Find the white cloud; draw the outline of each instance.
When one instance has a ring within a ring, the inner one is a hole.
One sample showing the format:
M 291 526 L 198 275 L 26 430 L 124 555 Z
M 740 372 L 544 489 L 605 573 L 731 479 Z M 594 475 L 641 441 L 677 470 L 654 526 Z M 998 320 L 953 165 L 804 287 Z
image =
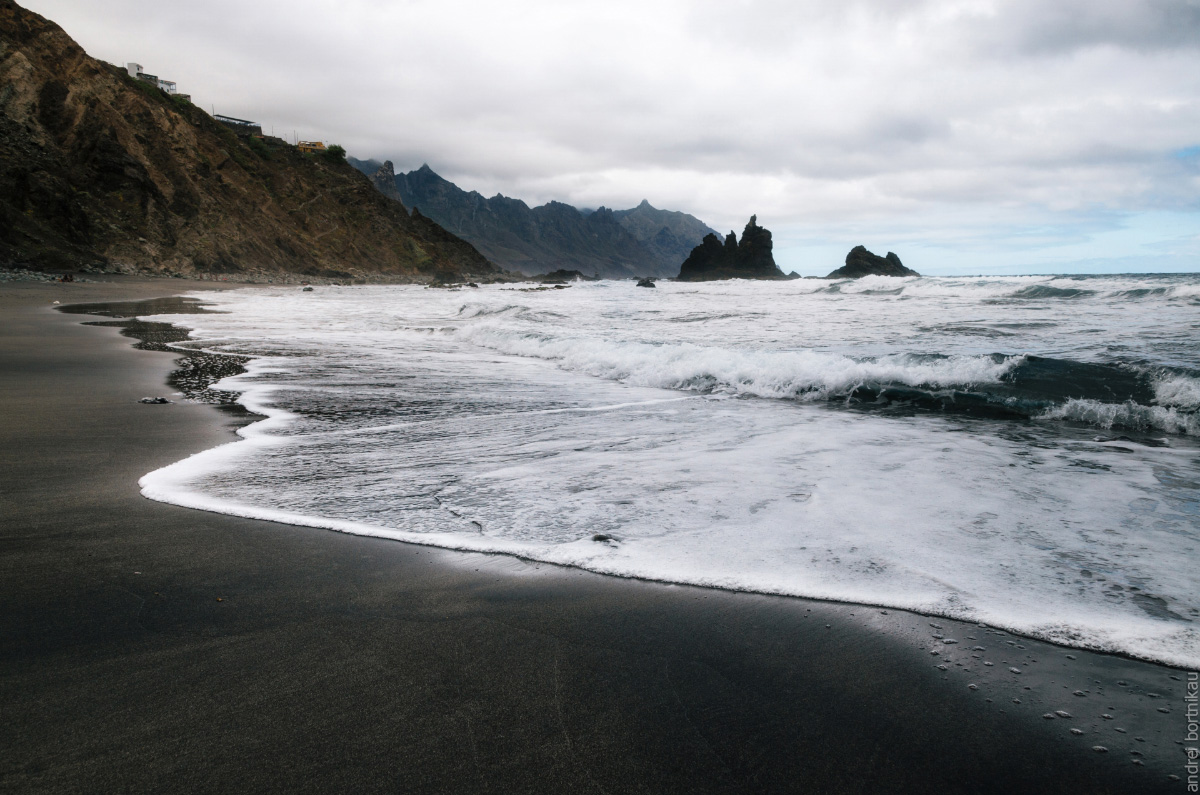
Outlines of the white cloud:
M 1066 238 L 1139 213 L 1169 211 L 1200 214 L 1200 178 L 1193 163 L 1172 154 L 1200 144 L 1200 0 L 1045 1 L 1031 0 L 749 0 L 529 2 L 339 0 L 166 2 L 151 6 L 132 0 L 27 0 L 33 9 L 59 22 L 94 55 L 114 61 L 137 60 L 191 92 L 200 104 L 289 133 L 341 142 L 356 156 L 393 159 L 399 169 L 427 163 L 464 187 L 539 202 L 556 198 L 582 206 L 631 206 L 641 199 L 691 212 L 720 228 L 740 228 L 753 211 L 782 238 L 806 239 L 825 230 L 886 227 L 907 240 L 1023 240 L 1030 251 L 1050 244 L 1020 229 L 1062 226 Z

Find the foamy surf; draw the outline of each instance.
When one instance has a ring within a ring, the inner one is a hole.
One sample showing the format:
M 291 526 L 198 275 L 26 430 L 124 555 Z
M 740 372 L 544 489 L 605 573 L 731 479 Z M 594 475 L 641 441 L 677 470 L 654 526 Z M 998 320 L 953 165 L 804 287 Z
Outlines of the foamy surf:
M 748 283 L 660 286 L 661 293 L 618 283 L 589 284 L 551 293 L 515 293 L 501 287 L 467 292 L 382 288 L 234 292 L 214 298 L 225 314 L 179 317 L 205 347 L 269 358 L 221 386 L 269 419 L 241 431 L 245 438 L 146 475 L 141 484 L 147 497 L 201 509 L 465 550 L 501 553 L 627 577 L 872 604 L 978 621 L 1054 641 L 1182 665 L 1200 664 L 1196 567 L 1200 530 L 1200 481 L 1194 435 L 1196 345 L 1172 318 L 1171 298 L 1136 318 L 1097 297 L 1138 288 L 1125 277 L 1086 285 L 1091 311 L 1062 316 L 1046 307 L 1062 296 L 1018 299 L 1018 309 L 996 303 L 993 279 L 968 301 L 962 283 L 948 299 L 937 280 L 900 280 L 928 290 L 920 299 L 890 294 L 842 295 Z M 1095 434 L 1118 427 L 1157 435 L 1141 439 Z M 1118 317 L 1126 320 L 1121 332 L 1092 333 Z M 995 338 L 953 329 L 1003 329 Z M 1011 295 L 1030 284 L 1002 284 Z M 941 330 L 922 332 L 933 316 Z

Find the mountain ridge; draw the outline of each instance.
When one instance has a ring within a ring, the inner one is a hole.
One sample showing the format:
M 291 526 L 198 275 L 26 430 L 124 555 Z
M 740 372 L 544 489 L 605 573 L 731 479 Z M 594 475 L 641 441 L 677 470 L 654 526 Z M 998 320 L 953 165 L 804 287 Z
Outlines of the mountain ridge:
M 711 228 L 691 215 L 677 211 L 657 210 L 645 200 L 635 208 L 616 211 L 603 207 L 587 212 L 555 200 L 532 208 L 522 200 L 500 194 L 490 197 L 463 189 L 439 175 L 427 164 L 406 173 L 394 174 L 390 161 L 348 160 L 352 165 L 371 177 L 381 192 L 387 192 L 386 175 L 390 171 L 400 200 L 408 207 L 415 207 L 473 245 L 501 267 L 531 274 L 567 269 L 614 278 L 649 276 L 674 276 L 686 256 Z

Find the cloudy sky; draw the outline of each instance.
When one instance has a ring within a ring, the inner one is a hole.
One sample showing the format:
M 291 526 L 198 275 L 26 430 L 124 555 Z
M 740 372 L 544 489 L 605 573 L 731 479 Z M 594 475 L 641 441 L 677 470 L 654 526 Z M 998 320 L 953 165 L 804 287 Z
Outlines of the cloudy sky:
M 216 112 L 259 121 L 277 134 L 342 143 L 354 157 L 393 160 L 398 172 L 427 164 L 465 189 L 517 197 L 533 205 L 554 199 L 585 207 L 630 207 L 646 197 L 655 206 L 688 211 L 721 230 L 742 228 L 751 212 L 776 236 L 776 258 L 785 271 L 824 275 L 856 244 L 897 252 L 908 265 L 930 274 L 1159 271 L 1200 271 L 1200 0 L 573 0 L 569 2 L 452 0 L 161 0 L 17 0 L 60 24 L 95 57 L 117 63 L 136 60 Z

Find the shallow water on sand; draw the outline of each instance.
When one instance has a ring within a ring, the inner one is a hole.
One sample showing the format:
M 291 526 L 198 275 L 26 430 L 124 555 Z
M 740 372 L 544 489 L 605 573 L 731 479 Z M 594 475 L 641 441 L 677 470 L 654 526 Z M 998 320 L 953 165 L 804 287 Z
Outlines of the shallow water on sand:
M 459 548 L 503 552 L 620 575 L 893 606 L 985 622 L 1068 644 L 1118 651 L 1180 665 L 1200 664 L 1200 457 L 1200 276 L 1127 276 L 708 283 L 637 288 L 630 282 L 600 282 L 535 293 L 501 285 L 455 291 L 394 287 L 249 290 L 202 296 L 223 314 L 176 316 L 203 349 L 254 356 L 247 373 L 220 383 L 269 419 L 241 431 L 245 438 L 145 476 L 146 496 L 195 507 Z

